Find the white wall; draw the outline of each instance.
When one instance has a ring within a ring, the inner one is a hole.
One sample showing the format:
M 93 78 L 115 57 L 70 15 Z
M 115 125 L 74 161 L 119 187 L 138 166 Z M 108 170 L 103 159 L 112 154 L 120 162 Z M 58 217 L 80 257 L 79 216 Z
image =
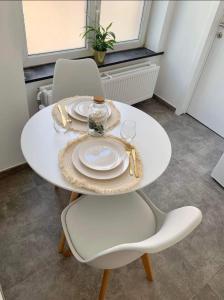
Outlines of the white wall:
M 165 49 L 165 45 L 170 27 L 174 10 L 175 10 L 176 1 L 160 0 L 156 0 L 158 1 L 153 1 L 152 4 L 150 12 L 150 18 L 148 26 L 148 30 L 146 36 L 146 42 L 145 46 L 149 49 L 150 49 L 156 52 L 164 51 Z
M 1 107 L 0 112 L 0 171 L 20 164 L 24 162 L 24 159 L 21 152 L 20 143 L 20 136 L 23 127 L 28 118 L 28 111 L 22 63 L 22 56 L 20 51 L 21 47 L 17 38 L 17 15 L 15 10 L 16 6 L 14 1 L 0 1 L 0 39 L 1 43 L 0 50 L 0 103 Z
M 194 74 L 197 72 L 201 57 L 213 22 L 219 5 L 219 1 L 177 1 L 176 4 L 170 31 L 167 40 L 166 51 L 161 60 L 161 68 L 155 92 L 157 95 L 175 107 L 179 113 L 182 113 L 188 99 L 191 95 L 190 91 L 193 89 L 193 84 L 196 79 Z

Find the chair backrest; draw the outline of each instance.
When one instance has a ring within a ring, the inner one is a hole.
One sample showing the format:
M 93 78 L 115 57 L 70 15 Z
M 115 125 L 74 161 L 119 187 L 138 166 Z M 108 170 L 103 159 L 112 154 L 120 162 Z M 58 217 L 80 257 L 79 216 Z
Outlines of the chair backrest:
M 156 253 L 166 249 L 174 245 L 189 235 L 200 223 L 202 219 L 201 211 L 197 208 L 192 206 L 187 206 L 175 209 L 172 211 L 166 214 L 157 209 L 155 205 L 151 203 L 149 199 L 146 200 L 152 209 L 157 215 L 162 215 L 157 219 L 163 220 L 163 224 L 160 224 L 158 231 L 153 235 L 147 239 L 140 242 L 125 244 L 117 245 L 111 248 L 105 250 L 95 256 L 86 261 L 82 261 L 78 258 L 81 261 L 98 268 L 111 269 L 123 266 L 127 264 L 146 253 Z
M 57 60 L 55 67 L 54 74 L 53 83 L 53 87 L 52 104 L 64 98 L 71 97 L 76 95 L 85 96 L 104 96 L 104 93 L 102 85 L 99 71 L 97 66 L 93 59 L 87 58 L 88 59 L 71 60 L 65 59 L 61 59 Z

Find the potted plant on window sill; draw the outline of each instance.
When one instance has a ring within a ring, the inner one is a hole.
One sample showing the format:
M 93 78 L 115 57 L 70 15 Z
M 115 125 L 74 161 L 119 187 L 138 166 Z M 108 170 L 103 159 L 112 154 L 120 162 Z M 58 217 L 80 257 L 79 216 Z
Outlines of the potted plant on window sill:
M 85 31 L 82 36 L 82 38 L 87 37 L 88 41 L 89 40 L 94 51 L 94 58 L 97 63 L 101 64 L 104 62 L 105 56 L 107 49 L 112 49 L 113 51 L 113 47 L 116 42 L 116 38 L 114 32 L 108 30 L 111 28 L 112 24 L 111 22 L 106 28 L 100 25 L 96 27 L 92 26 L 85 26 Z

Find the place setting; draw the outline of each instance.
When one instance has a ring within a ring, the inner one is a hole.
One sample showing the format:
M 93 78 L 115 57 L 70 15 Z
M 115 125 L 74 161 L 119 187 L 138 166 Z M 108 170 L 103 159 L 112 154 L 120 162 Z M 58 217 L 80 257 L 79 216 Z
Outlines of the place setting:
M 53 106 L 52 111 L 52 115 L 54 122 L 54 127 L 57 132 L 61 132 L 74 131 L 84 133 L 88 130 L 88 119 L 89 109 L 94 100 L 94 96 L 76 96 L 74 97 L 66 98 L 58 102 Z M 105 102 L 107 109 L 107 121 L 105 125 L 106 130 L 111 130 L 119 124 L 120 120 L 120 112 L 116 107 L 112 100 L 107 100 L 106 98 Z M 102 98 L 101 96 L 97 98 Z
M 136 125 L 134 121 L 128 120 L 122 124 L 120 132 L 121 137 L 117 137 L 109 134 L 94 135 L 89 127 L 88 135 L 87 133 L 78 138 L 68 143 L 65 148 L 60 151 L 59 156 L 59 166 L 63 176 L 70 183 L 80 188 L 84 188 L 100 194 L 111 194 L 128 192 L 132 188 L 138 184 L 142 177 L 142 163 L 137 149 L 131 143 L 136 134 Z M 83 106 L 78 109 L 83 109 Z

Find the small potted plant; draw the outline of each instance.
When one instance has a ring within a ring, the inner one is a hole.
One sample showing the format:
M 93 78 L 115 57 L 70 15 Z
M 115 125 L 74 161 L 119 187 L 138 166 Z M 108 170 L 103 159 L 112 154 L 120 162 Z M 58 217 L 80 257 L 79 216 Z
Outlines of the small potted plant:
M 116 38 L 114 32 L 108 30 L 111 28 L 112 24 L 111 22 L 106 28 L 100 25 L 96 27 L 92 26 L 85 26 L 85 31 L 82 36 L 82 38 L 87 37 L 88 39 L 91 43 L 91 45 L 94 50 L 94 57 L 97 63 L 102 64 L 104 61 L 105 56 L 107 49 L 113 49 L 113 47 L 116 42 Z

